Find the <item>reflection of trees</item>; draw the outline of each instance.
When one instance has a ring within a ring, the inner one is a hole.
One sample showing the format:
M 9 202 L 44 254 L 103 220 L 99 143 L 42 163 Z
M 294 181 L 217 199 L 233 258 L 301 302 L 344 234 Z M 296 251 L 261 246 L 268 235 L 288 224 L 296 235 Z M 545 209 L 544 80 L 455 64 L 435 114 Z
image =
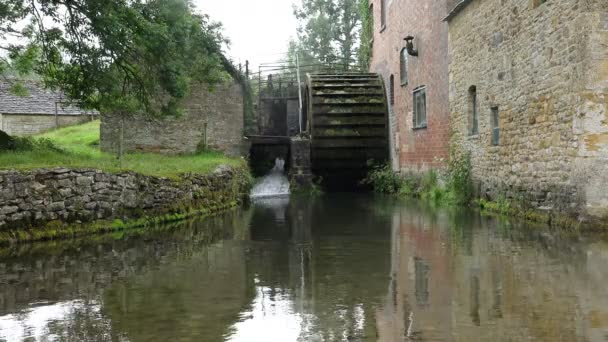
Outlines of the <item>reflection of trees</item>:
M 154 232 L 150 240 L 145 233 L 135 232 L 132 239 L 129 235 L 117 240 L 110 236 L 60 244 L 50 244 L 47 252 L 38 247 L 30 254 L 22 249 L 16 258 L 5 258 L 0 270 L 0 308 L 3 313 L 19 312 L 33 302 L 46 301 L 70 301 L 76 298 L 83 299 L 83 305 L 71 305 L 69 316 L 48 326 L 51 331 L 65 340 L 101 340 L 104 331 L 115 341 L 119 333 L 131 340 L 170 340 L 187 330 L 185 337 L 204 333 L 216 340 L 226 333 L 225 328 L 238 318 L 238 314 L 246 303 L 251 300 L 253 287 L 246 274 L 243 250 L 237 241 L 222 243 L 221 238 L 247 238 L 248 213 L 234 212 L 228 214 L 182 224 L 178 227 L 164 227 Z M 153 321 L 146 321 L 152 314 L 157 318 Z M 212 304 L 216 311 L 208 310 Z

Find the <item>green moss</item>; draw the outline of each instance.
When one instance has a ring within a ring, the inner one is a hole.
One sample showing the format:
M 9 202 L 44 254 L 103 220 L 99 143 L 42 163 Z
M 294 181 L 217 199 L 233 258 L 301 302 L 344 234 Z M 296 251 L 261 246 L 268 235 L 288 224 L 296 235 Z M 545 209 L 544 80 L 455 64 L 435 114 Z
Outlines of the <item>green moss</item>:
M 32 227 L 26 228 L 18 227 L 0 233 L 0 245 L 12 244 L 22 242 L 64 239 L 110 232 L 116 232 L 138 228 L 146 228 L 154 225 L 181 221 L 193 217 L 205 216 L 237 206 L 247 199 L 252 183 L 252 179 L 247 169 L 243 167 L 234 169 L 230 183 L 224 184 L 215 190 L 207 189 L 198 193 L 197 198 L 190 200 L 185 200 L 163 209 L 145 211 L 141 209 L 125 210 L 117 214 L 121 219 L 96 221 L 92 223 L 69 223 L 56 220 L 47 223 L 41 227 Z M 183 182 L 188 182 L 184 178 Z
M 233 208 L 239 205 L 240 201 L 229 201 L 223 204 L 218 204 L 205 208 L 189 208 L 185 210 L 152 217 L 143 217 L 136 219 L 123 221 L 119 219 L 111 221 L 101 220 L 86 224 L 70 224 L 57 221 L 48 222 L 43 228 L 34 228 L 10 231 L 0 233 L 0 245 L 5 245 L 26 242 L 56 240 L 61 239 L 69 239 L 78 237 L 111 232 L 117 233 L 138 228 L 147 228 L 162 224 L 178 222 L 195 217 L 203 217 Z

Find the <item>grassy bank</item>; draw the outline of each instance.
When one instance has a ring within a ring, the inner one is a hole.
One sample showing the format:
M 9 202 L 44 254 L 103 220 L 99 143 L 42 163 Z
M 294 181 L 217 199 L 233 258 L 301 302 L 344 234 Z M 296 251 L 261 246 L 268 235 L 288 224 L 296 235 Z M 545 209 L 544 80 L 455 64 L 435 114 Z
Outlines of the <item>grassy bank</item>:
M 33 143 L 16 151 L 0 151 L 0 169 L 10 169 L 25 170 L 60 167 L 71 168 L 93 168 L 111 172 L 132 171 L 151 176 L 172 177 L 185 173 L 208 173 L 220 165 L 241 166 L 245 164 L 244 159 L 227 157 L 220 153 L 214 152 L 206 152 L 194 155 L 168 156 L 149 153 L 131 153 L 124 156 L 121 167 L 115 155 L 103 152 L 99 150 L 100 125 L 99 120 L 81 125 L 58 129 L 32 138 Z

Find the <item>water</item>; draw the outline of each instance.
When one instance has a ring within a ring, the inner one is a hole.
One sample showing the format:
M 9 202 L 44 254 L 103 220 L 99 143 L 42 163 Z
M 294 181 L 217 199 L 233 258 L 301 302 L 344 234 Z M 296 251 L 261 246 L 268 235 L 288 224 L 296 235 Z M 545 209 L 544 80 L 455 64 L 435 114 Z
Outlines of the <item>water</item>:
M 280 158 L 276 158 L 275 165 L 272 170 L 255 185 L 252 190 L 251 195 L 252 198 L 258 198 L 282 196 L 286 196 L 290 194 L 290 184 L 288 178 L 285 176 L 284 171 L 285 161 Z
M 0 250 L 0 340 L 14 341 L 29 340 L 106 341 L 530 341 L 608 341 L 608 240 L 605 236 L 552 233 L 541 227 L 484 217 L 472 211 L 433 209 L 416 202 L 404 202 L 370 196 L 333 195 L 314 199 L 281 197 L 258 200 L 253 207 L 200 221 L 158 227 L 151 232 L 136 231 L 67 242 L 45 243 Z

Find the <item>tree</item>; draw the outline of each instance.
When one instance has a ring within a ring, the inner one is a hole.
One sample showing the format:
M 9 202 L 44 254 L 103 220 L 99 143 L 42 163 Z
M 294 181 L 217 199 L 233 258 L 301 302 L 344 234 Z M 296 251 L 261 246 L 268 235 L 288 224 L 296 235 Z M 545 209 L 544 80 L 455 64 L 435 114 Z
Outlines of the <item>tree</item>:
M 210 21 L 209 17 L 195 14 L 191 0 L 3 0 L 0 4 L 0 48 L 6 52 L 0 56 L 0 75 L 12 70 L 20 74 L 37 73 L 47 86 L 64 91 L 68 97 L 86 108 L 115 113 L 144 113 L 154 115 L 170 115 L 179 113 L 179 103 L 189 92 L 189 86 L 192 81 L 200 81 L 213 85 L 227 76 L 226 71 L 234 73 L 235 69 L 222 53 L 222 46 L 227 42 L 221 34 L 221 25 Z M 14 29 L 24 22 L 29 22 L 21 29 Z
M 302 0 L 301 6 L 294 6 L 294 14 L 300 23 L 298 29 L 298 41 L 290 43 L 290 53 L 296 50 L 305 58 L 324 63 L 335 63 L 342 64 L 348 67 L 354 63 L 360 43 L 361 23 L 358 0 Z

